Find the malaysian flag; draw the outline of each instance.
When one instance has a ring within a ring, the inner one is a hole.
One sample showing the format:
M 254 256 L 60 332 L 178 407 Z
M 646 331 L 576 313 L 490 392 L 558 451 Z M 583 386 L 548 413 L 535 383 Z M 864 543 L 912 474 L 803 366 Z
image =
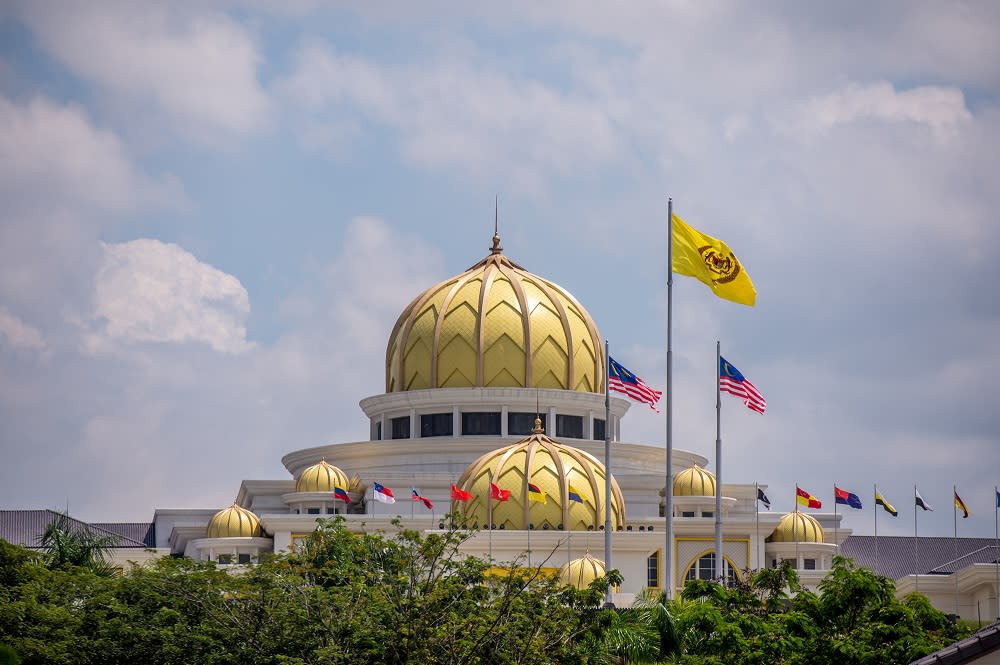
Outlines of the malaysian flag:
M 638 377 L 613 359 L 609 357 L 609 366 L 608 389 L 612 391 L 622 393 L 634 400 L 647 404 L 655 411 L 659 412 L 655 405 L 660 399 L 663 393 L 647 386 L 642 379 Z
M 740 371 L 720 356 L 719 379 L 719 390 L 728 393 L 742 399 L 747 407 L 759 413 L 764 414 L 766 407 L 766 400 L 751 382 L 744 377 Z

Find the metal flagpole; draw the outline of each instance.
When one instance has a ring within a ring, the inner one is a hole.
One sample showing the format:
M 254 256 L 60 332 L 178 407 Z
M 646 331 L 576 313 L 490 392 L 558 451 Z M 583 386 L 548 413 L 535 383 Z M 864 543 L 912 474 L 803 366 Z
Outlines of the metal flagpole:
M 488 512 L 488 521 L 489 539 L 488 543 L 489 549 L 489 557 L 490 565 L 493 566 L 492 534 L 494 525 L 492 515 L 492 505 L 493 501 L 492 497 L 493 491 L 492 471 L 488 469 L 488 479 L 489 485 L 487 494 Z
M 611 437 L 610 414 L 610 392 L 608 386 L 608 381 L 610 364 L 609 343 L 606 338 L 605 343 L 605 482 L 605 534 L 604 538 L 605 556 L 605 570 L 609 571 L 613 568 L 612 561 L 611 505 Z M 613 608 L 612 591 L 610 585 L 606 591 L 605 607 Z
M 754 496 L 755 514 L 755 535 L 756 539 L 755 552 L 757 559 L 757 569 L 767 567 L 762 562 L 760 543 L 759 518 L 759 484 L 755 480 L 755 492 Z
M 1000 522 L 998 516 L 1000 513 L 1000 488 L 995 485 L 995 545 L 996 551 L 994 555 L 996 564 L 995 569 L 995 590 L 997 605 L 997 618 L 1000 622 Z
M 672 352 L 672 286 L 673 282 L 672 259 L 672 233 L 673 225 L 672 198 L 668 197 L 667 256 L 667 306 L 666 407 L 665 441 L 666 451 L 665 489 L 665 539 L 664 566 L 667 600 L 672 599 L 674 590 L 673 560 L 672 481 L 672 423 L 673 419 Z
M 715 367 L 716 389 L 717 432 L 715 453 L 716 459 L 715 526 L 715 578 L 725 585 L 724 569 L 721 506 L 722 479 L 721 460 L 722 455 L 721 438 L 721 394 L 719 380 L 719 373 L 721 354 L 721 342 L 717 339 L 717 353 Z
M 918 542 L 917 501 L 917 488 L 914 484 L 914 503 L 913 507 L 914 513 L 914 567 L 915 591 L 919 594 L 919 565 Z
M 874 532 L 875 564 L 876 572 L 879 568 L 878 563 L 879 557 L 877 527 L 878 503 L 876 502 L 873 513 L 874 517 Z M 874 493 L 874 497 L 878 496 L 877 484 L 873 485 Z
M 953 523 L 954 527 L 953 548 L 953 558 L 957 564 L 958 555 L 957 538 L 957 501 L 955 501 L 955 497 L 957 497 L 957 486 L 953 485 Z M 955 581 L 955 588 L 954 592 L 955 600 L 955 612 L 956 616 L 960 616 L 959 607 L 958 582 L 957 569 L 953 574 Z
M 834 501 L 833 503 L 835 520 L 834 518 L 835 536 L 835 551 L 839 556 L 838 519 L 838 512 L 837 491 L 836 493 L 837 487 L 835 483 L 834 488 Z
M 795 565 L 794 567 L 797 572 L 800 569 L 799 558 L 799 543 L 797 533 L 798 515 L 793 515 L 793 539 L 795 543 Z M 799 512 L 798 492 L 799 488 L 796 482 L 796 490 L 794 499 L 795 513 Z

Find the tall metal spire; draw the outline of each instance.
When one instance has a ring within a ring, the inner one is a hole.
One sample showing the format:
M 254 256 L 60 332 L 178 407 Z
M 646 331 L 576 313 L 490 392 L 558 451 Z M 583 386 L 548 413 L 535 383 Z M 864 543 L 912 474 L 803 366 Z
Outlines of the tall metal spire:
M 495 199 L 495 230 L 493 238 L 492 237 L 493 244 L 491 248 L 491 254 L 501 254 L 503 249 L 500 245 L 500 237 L 498 231 L 498 194 Z

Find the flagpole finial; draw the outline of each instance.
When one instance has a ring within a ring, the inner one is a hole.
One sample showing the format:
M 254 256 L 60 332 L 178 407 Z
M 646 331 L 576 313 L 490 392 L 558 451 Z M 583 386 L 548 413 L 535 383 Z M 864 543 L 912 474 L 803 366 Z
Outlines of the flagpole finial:
M 542 422 L 539 416 L 536 413 L 536 418 L 534 422 L 534 426 L 533 433 L 536 434 L 540 434 L 544 432 L 544 428 L 542 426 Z

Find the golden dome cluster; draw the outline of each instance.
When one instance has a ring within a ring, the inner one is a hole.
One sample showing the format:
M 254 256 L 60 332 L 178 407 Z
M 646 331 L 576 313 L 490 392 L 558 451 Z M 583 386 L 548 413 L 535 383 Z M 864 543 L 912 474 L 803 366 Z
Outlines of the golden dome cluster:
M 296 492 L 333 492 L 337 486 L 348 491 L 350 482 L 346 474 L 339 468 L 321 460 L 320 462 L 309 467 L 302 472 L 296 481 Z
M 495 234 L 490 255 L 461 274 L 437 284 L 414 299 L 396 321 L 386 351 L 386 392 L 453 387 L 537 387 L 603 393 L 606 373 L 600 334 L 591 316 L 573 296 L 559 286 L 522 268 L 502 254 L 499 236 Z
M 514 529 L 548 529 L 597 530 L 605 523 L 605 466 L 590 454 L 545 436 L 537 419 L 535 431 L 523 441 L 488 452 L 466 468 L 457 485 L 474 496 L 467 502 L 453 502 L 452 510 L 461 510 L 470 523 L 485 526 L 489 524 L 489 510 L 490 482 L 512 493 L 508 501 L 492 501 L 492 522 L 497 528 Z M 611 525 L 614 530 L 624 523 L 624 501 L 617 481 L 611 477 Z M 569 500 L 571 486 L 582 501 Z M 540 490 L 542 495 L 530 491 L 529 484 Z
M 695 465 L 676 475 L 673 484 L 673 496 L 716 496 L 716 480 L 714 474 L 697 465 Z
M 793 542 L 824 543 L 824 535 L 822 527 L 814 517 L 799 511 L 794 511 L 783 516 L 774 531 L 768 539 L 771 542 Z
M 262 537 L 263 533 L 259 518 L 252 512 L 240 506 L 234 502 L 231 506 L 216 513 L 209 522 L 207 529 L 207 538 L 248 537 Z

